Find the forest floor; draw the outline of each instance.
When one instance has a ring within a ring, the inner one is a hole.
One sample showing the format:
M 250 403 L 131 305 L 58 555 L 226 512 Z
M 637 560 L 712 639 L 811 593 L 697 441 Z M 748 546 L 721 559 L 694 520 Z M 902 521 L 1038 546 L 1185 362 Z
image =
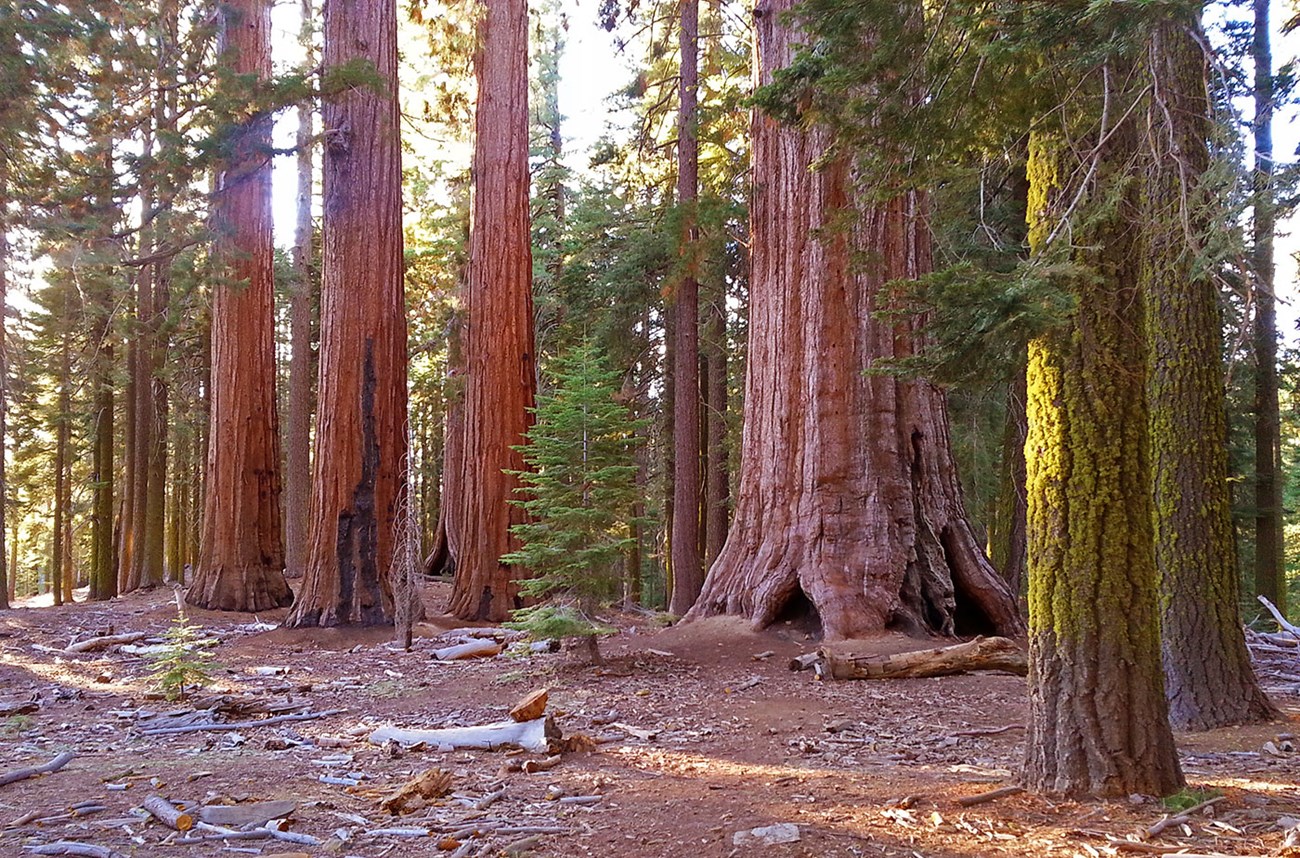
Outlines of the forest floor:
M 1300 857 L 1300 753 L 1293 742 L 1300 697 L 1276 698 L 1289 716 L 1276 724 L 1178 736 L 1190 788 L 1221 799 L 1209 808 L 1150 837 L 1168 810 L 1152 798 L 1107 802 L 1054 801 L 1020 793 L 966 808 L 958 800 L 1013 783 L 1024 750 L 1025 680 L 997 673 L 916 680 L 820 682 L 786 664 L 817 645 L 797 624 L 754 634 L 743 622 L 721 619 L 663 629 L 652 615 L 623 614 L 618 635 L 603 641 L 604 666 L 584 665 L 569 651 L 443 662 L 432 657 L 440 634 L 461 624 L 444 617 L 419 626 L 412 653 L 391 643 L 391 630 L 271 630 L 280 613 L 251 616 L 192 611 L 190 616 L 215 643 L 216 681 L 201 696 L 226 695 L 224 717 L 151 697 L 150 661 L 119 649 L 75 655 L 62 651 L 74 641 L 112 632 L 165 633 L 177 614 L 169 588 L 94 604 L 16 609 L 0 615 L 0 713 L 0 768 L 0 775 L 72 751 L 76 758 L 57 772 L 0 786 L 0 856 L 20 856 L 57 841 L 89 844 L 127 856 L 403 856 L 525 854 L 539 856 L 1055 856 L 1176 853 Z M 517 764 L 541 755 L 490 751 L 405 750 L 366 742 L 371 729 L 383 725 L 423 728 L 476 725 L 503 720 L 512 705 L 537 688 L 549 688 L 550 711 L 565 735 L 586 734 L 595 748 L 565 754 L 555 768 L 526 775 Z M 286 836 L 298 839 L 177 842 L 185 837 L 137 811 L 154 794 L 187 807 L 294 801 Z M 452 793 L 406 815 L 390 816 L 377 798 L 433 766 L 450 772 Z M 267 713 L 340 712 L 325 717 L 231 730 L 146 736 L 148 725 L 263 718 Z M 852 644 L 853 652 L 895 652 L 937 645 L 893 635 Z M 427 606 L 445 603 L 446 585 L 430 584 L 424 593 Z

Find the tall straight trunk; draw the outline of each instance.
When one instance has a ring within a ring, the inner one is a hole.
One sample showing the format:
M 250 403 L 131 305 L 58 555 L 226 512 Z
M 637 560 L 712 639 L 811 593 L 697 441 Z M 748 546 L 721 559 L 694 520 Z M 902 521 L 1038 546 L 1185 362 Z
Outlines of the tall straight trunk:
M 52 545 L 52 568 L 54 604 L 59 605 L 72 601 L 70 574 L 69 541 L 66 534 L 71 528 L 70 490 L 68 472 L 69 467 L 71 359 L 70 333 L 66 330 L 61 334 L 59 381 L 55 422 L 55 434 L 56 438 L 54 464 L 55 476 Z M 72 320 L 70 288 L 66 291 L 63 310 L 64 325 L 70 325 Z
M 1026 371 L 1023 362 L 1017 369 L 1007 391 L 1002 446 L 1002 461 L 998 495 L 989 529 L 989 559 L 999 571 L 1012 592 L 1019 599 L 1024 597 L 1027 571 L 1026 530 L 1027 501 L 1025 489 L 1026 470 L 1025 457 L 1025 443 L 1028 431 L 1026 408 Z
M 4 451 L 8 450 L 7 416 L 8 412 L 8 366 L 7 305 L 9 262 L 8 224 L 6 219 L 8 196 L 8 153 L 0 154 L 0 609 L 9 609 L 15 592 L 14 586 L 15 564 L 9 564 L 5 541 L 7 537 L 8 497 L 7 476 Z
M 132 332 L 128 335 L 126 361 L 126 382 L 123 392 L 123 446 L 122 491 L 116 502 L 117 510 L 114 531 L 115 572 L 118 593 L 129 592 L 134 586 L 130 586 L 130 571 L 134 564 L 135 547 L 133 514 L 136 484 L 135 475 L 137 459 L 135 437 L 137 431 L 136 414 L 136 379 L 139 350 L 138 340 L 132 324 Z M 129 288 L 131 299 L 137 294 L 136 283 L 132 282 Z M 136 278 L 144 276 L 143 271 L 136 271 Z
M 297 155 L 297 202 L 296 225 L 292 258 L 294 274 L 290 303 L 290 355 L 287 408 L 285 498 L 285 573 L 292 578 L 301 577 L 305 562 L 310 494 L 310 431 L 313 402 L 311 354 L 313 278 L 311 270 L 313 229 L 312 214 L 314 160 L 312 146 L 314 104 L 304 103 L 298 107 Z M 301 7 L 303 43 L 309 47 L 312 16 L 312 0 L 303 0 Z
M 1276 212 L 1274 180 L 1273 118 L 1276 98 L 1271 49 L 1269 0 L 1253 0 L 1254 30 L 1252 57 L 1255 65 L 1254 92 L 1255 117 L 1252 126 L 1255 152 L 1252 265 L 1255 277 L 1254 349 L 1255 353 L 1255 589 L 1286 614 L 1285 556 L 1283 546 L 1283 477 L 1281 455 L 1274 247 Z
M 310 426 L 312 407 L 311 350 L 311 315 L 312 281 L 310 267 L 312 226 L 311 219 L 312 159 L 309 146 L 312 129 L 312 113 L 308 107 L 299 107 L 298 166 L 298 219 L 293 256 L 295 279 L 290 308 L 291 356 L 289 370 L 288 424 L 286 439 L 286 568 L 290 577 L 300 577 L 305 560 L 310 484 Z
M 682 0 L 679 33 L 680 68 L 677 158 L 677 203 L 684 216 L 679 242 L 686 265 L 674 288 L 670 307 L 675 319 L 674 396 L 671 404 L 674 414 L 673 445 L 675 449 L 673 492 L 674 496 L 671 541 L 673 586 L 669 612 L 683 616 L 693 605 L 703 585 L 700 536 L 701 484 L 699 289 L 694 244 L 697 238 L 696 211 L 698 188 L 697 92 L 698 88 L 698 0 Z
M 113 313 L 111 281 L 106 275 L 97 282 L 91 299 L 93 324 L 94 354 L 91 372 L 93 388 L 92 457 L 92 499 L 90 600 L 105 600 L 117 595 L 117 580 L 114 561 L 113 520 L 115 472 L 115 402 Z
M 485 0 L 481 12 L 474 66 L 479 93 L 476 113 L 465 337 L 464 424 L 461 470 L 454 514 L 459 540 L 459 556 L 449 611 L 462 619 L 500 621 L 521 605 L 515 578 L 523 572 L 501 562 L 501 557 L 519 546 L 509 528 L 523 521 L 523 511 L 512 503 L 519 480 L 509 473 L 526 467 L 516 447 L 524 443 L 536 394 L 534 319 L 532 296 L 528 153 L 528 12 L 525 0 Z
M 293 598 L 283 575 L 284 561 L 280 510 L 281 468 L 275 392 L 274 289 L 270 148 L 272 117 L 262 112 L 238 125 L 229 160 L 220 166 L 213 212 L 216 252 L 224 277 L 214 290 L 212 309 L 212 388 L 211 433 L 199 564 L 185 600 L 207 610 L 258 611 L 289 605 Z M 268 80 L 271 73 L 271 6 L 267 0 L 233 0 L 222 7 L 218 46 L 222 65 L 235 74 Z
M 1015 635 L 1023 629 L 1011 594 L 985 558 L 967 522 L 951 452 L 943 392 L 927 382 L 864 374 L 873 359 L 911 355 L 919 345 L 920 320 L 882 321 L 876 313 L 887 306 L 887 282 L 919 277 L 931 269 L 926 195 L 911 191 L 887 201 L 855 200 L 856 178 L 844 159 L 830 159 L 818 169 L 832 142 L 828 130 L 794 128 L 756 113 L 753 131 L 752 273 L 743 444 L 735 518 L 725 544 L 688 619 L 721 613 L 742 614 L 760 629 L 793 608 L 811 604 L 828 639 L 856 638 L 893 627 L 920 633 L 992 632 Z M 775 0 L 757 16 L 758 84 L 771 83 L 773 71 L 790 65 L 797 37 L 784 20 L 793 0 Z M 912 17 L 919 7 L 900 7 L 900 13 Z M 860 254 L 873 261 L 869 266 L 854 264 Z
M 1111 129 L 1089 172 L 1071 155 L 1092 149 L 1065 142 L 1072 129 L 1036 131 L 1030 145 L 1030 243 L 1036 253 L 1057 251 L 1048 246 L 1059 212 L 1078 192 L 1062 183 L 1086 173 L 1090 185 L 1083 203 L 1100 206 L 1071 232 L 1071 262 L 1087 270 L 1073 281 L 1077 306 L 1066 328 L 1032 342 L 1029 355 L 1027 458 L 1030 640 L 1029 671 L 1030 720 L 1024 778 L 1029 789 L 1048 794 L 1108 796 L 1167 795 L 1182 786 L 1183 779 L 1169 726 L 1161 666 L 1145 381 L 1146 349 L 1139 278 L 1144 249 L 1130 214 L 1140 207 L 1140 188 L 1127 172 L 1139 145 L 1136 119 L 1128 116 Z M 1105 101 L 1125 99 L 1129 94 L 1104 93 Z M 1117 69 L 1102 83 L 1127 76 Z
M 323 64 L 326 73 L 350 64 L 369 63 L 381 85 L 350 87 L 323 99 L 323 240 L 318 405 L 307 557 L 301 592 L 284 624 L 291 627 L 383 624 L 393 619 L 390 573 L 399 514 L 407 499 L 407 344 L 402 252 L 400 130 L 397 97 L 397 28 L 395 4 L 379 0 L 325 4 Z
M 1150 234 L 1143 273 L 1148 311 L 1150 421 L 1155 493 L 1156 562 L 1161 586 L 1161 638 L 1170 718 L 1175 728 L 1197 730 L 1270 720 L 1278 715 L 1255 679 L 1242 630 L 1228 471 L 1222 332 L 1217 284 L 1197 263 L 1213 225 L 1203 177 L 1212 165 L 1208 148 L 1212 120 L 1201 31 L 1196 16 L 1169 16 L 1153 30 L 1149 52 L 1153 91 L 1150 118 L 1151 163 L 1147 168 L 1145 225 Z
M 704 392 L 705 410 L 704 527 L 704 568 L 710 567 L 720 553 L 725 542 L 729 520 L 730 481 L 728 430 L 728 380 L 726 292 L 725 281 L 721 280 L 713 288 L 705 311 L 705 334 L 702 347 L 707 381 Z

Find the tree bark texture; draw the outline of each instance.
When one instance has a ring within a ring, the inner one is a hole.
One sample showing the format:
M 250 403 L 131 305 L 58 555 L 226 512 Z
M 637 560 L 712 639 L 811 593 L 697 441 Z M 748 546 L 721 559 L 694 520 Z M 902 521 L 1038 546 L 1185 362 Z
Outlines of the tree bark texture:
M 285 624 L 291 627 L 391 623 L 392 593 L 388 577 L 399 510 L 407 490 L 404 473 L 407 448 L 407 349 L 402 250 L 400 143 L 397 97 L 397 34 L 395 5 L 383 0 L 358 0 L 325 6 L 323 67 L 328 71 L 358 60 L 371 63 L 383 86 L 356 86 L 326 98 L 322 106 L 324 145 L 323 245 L 317 427 L 313 455 L 313 481 L 307 557 L 302 588 Z
M 1026 787 L 1043 794 L 1097 796 L 1168 795 L 1184 782 L 1169 727 L 1160 660 L 1145 381 L 1146 352 L 1139 278 L 1143 248 L 1131 217 L 1140 204 L 1138 185 L 1124 172 L 1137 152 L 1137 121 L 1127 117 L 1095 156 L 1099 161 L 1084 203 L 1100 201 L 1104 214 L 1090 212 L 1071 235 L 1072 261 L 1089 270 L 1075 279 L 1077 307 L 1068 327 L 1032 342 L 1029 353 L 1027 470 L 1030 634 L 1030 720 L 1025 769 Z M 1031 142 L 1030 247 L 1043 252 L 1053 229 L 1056 207 L 1075 194 L 1062 183 L 1086 172 L 1068 153 L 1076 151 L 1063 142 L 1064 132 L 1036 132 Z
M 459 545 L 456 574 L 449 611 L 462 619 L 501 621 L 521 605 L 515 578 L 521 571 L 500 562 L 501 556 L 517 547 L 509 527 L 524 520 L 522 510 L 511 503 L 519 480 L 506 472 L 524 469 L 523 457 L 512 447 L 524 443 L 536 394 L 528 158 L 528 15 L 525 0 L 487 0 L 482 4 L 475 64 L 478 93 L 476 116 L 465 337 L 464 426 L 460 477 L 454 513 Z
M 74 316 L 71 284 L 66 284 L 63 310 L 64 330 L 61 336 L 59 364 L 59 381 L 55 422 L 55 480 L 52 565 L 53 593 L 55 606 L 73 602 L 71 547 L 71 495 L 69 454 L 71 411 L 71 334 L 67 328 Z
M 9 363 L 7 329 L 7 304 L 9 265 L 9 248 L 7 226 L 9 170 L 8 155 L 0 157 L 0 609 L 8 609 L 11 605 L 13 590 L 13 579 L 16 571 L 9 563 L 5 542 L 8 536 L 7 525 L 7 511 L 8 489 L 4 450 L 8 448 L 7 420 L 9 391 L 8 380 Z
M 1196 730 L 1269 720 L 1278 715 L 1256 681 L 1242 630 L 1228 471 L 1222 335 L 1218 288 L 1213 279 L 1200 271 L 1198 257 L 1213 226 L 1206 214 L 1211 208 L 1202 179 L 1210 167 L 1209 140 L 1212 122 L 1199 24 L 1194 17 L 1171 17 L 1154 28 L 1149 51 L 1150 75 L 1154 86 L 1150 116 L 1151 163 L 1146 169 L 1146 227 L 1150 232 L 1143 271 L 1150 348 L 1148 381 L 1154 487 L 1156 561 L 1160 584 L 1162 650 L 1170 718 L 1174 728 Z
M 288 387 L 285 475 L 285 528 L 286 574 L 290 577 L 301 577 L 306 557 L 310 492 L 310 434 L 312 413 L 314 409 L 312 382 L 312 316 L 313 280 L 311 268 L 313 228 L 312 215 L 312 192 L 313 170 L 312 142 L 314 105 L 304 104 L 298 108 L 297 157 L 297 219 L 292 259 L 294 272 L 293 290 L 290 301 L 290 332 L 291 350 Z M 311 16 L 311 0 L 305 0 L 302 9 L 304 30 L 309 32 Z
M 91 318 L 93 406 L 91 434 L 92 456 L 92 494 L 90 600 L 107 600 L 117 595 L 117 578 L 114 560 L 113 515 L 115 484 L 115 338 L 113 329 L 114 299 L 110 272 L 105 271 L 97 278 L 89 298 Z M 110 189 L 105 188 L 96 201 L 102 216 L 112 204 Z M 112 146 L 108 143 L 100 157 L 105 166 L 111 166 Z
M 1274 175 L 1273 118 L 1276 97 L 1272 63 L 1269 0 L 1253 0 L 1254 30 L 1252 57 L 1255 65 L 1254 94 L 1255 115 L 1252 126 L 1255 147 L 1252 266 L 1254 273 L 1255 318 L 1253 331 L 1255 361 L 1255 587 L 1257 594 L 1269 598 L 1285 616 L 1287 612 L 1283 520 L 1283 478 L 1281 455 L 1274 246 L 1276 219 Z
M 210 437 L 200 555 L 186 602 L 209 610 L 260 611 L 289 605 L 293 598 L 285 579 L 280 507 L 281 469 L 276 401 L 273 248 L 271 209 L 271 116 L 260 112 L 237 127 L 231 155 L 218 174 L 212 221 L 223 275 L 213 294 Z M 268 0 L 233 0 L 222 6 L 218 48 L 222 66 L 233 74 L 270 78 L 271 8 Z
M 728 409 L 729 403 L 727 345 L 726 282 L 718 282 L 711 291 L 705 312 L 703 347 L 706 381 L 704 385 L 705 435 L 704 505 L 704 568 L 709 568 L 719 555 L 725 542 L 729 523 L 730 479 L 728 431 Z
M 671 560 L 673 583 L 669 613 L 684 615 L 693 605 L 703 585 L 704 572 L 701 557 L 701 514 L 702 510 L 699 303 L 699 287 L 694 245 L 697 239 L 696 214 L 698 187 L 697 91 L 698 87 L 698 0 L 682 0 L 679 33 L 680 60 L 677 159 L 677 202 L 683 216 L 678 248 L 684 268 L 679 274 L 671 294 L 671 308 L 675 321 L 673 424 L 674 467 Z
M 453 312 L 448 328 L 448 363 L 443 434 L 443 461 L 440 498 L 432 548 L 425 565 L 427 575 L 453 574 L 457 569 L 460 545 L 456 514 L 463 476 L 464 418 L 464 327 L 460 313 Z
M 854 204 L 850 171 L 842 160 L 813 169 L 829 145 L 829 132 L 785 127 L 765 115 L 754 116 L 754 188 L 752 215 L 752 266 L 743 443 L 735 514 L 728 539 L 689 618 L 725 613 L 747 616 L 757 629 L 774 622 L 802 593 L 816 610 L 827 639 L 861 637 L 889 627 L 951 635 L 959 630 L 1016 636 L 1024 631 L 1011 594 L 988 562 L 967 523 L 950 450 L 946 406 L 942 392 L 926 382 L 863 374 L 874 359 L 912 353 L 918 322 L 885 323 L 872 315 L 884 306 L 883 284 L 927 273 L 931 263 L 924 194 L 913 192 L 884 203 Z M 791 61 L 795 36 L 781 20 L 789 0 L 774 0 L 756 10 L 760 85 Z M 870 265 L 853 264 L 857 251 L 869 253 Z
M 1027 433 L 1025 368 L 1022 363 L 1009 386 L 1006 397 L 1006 413 L 1003 436 L 1001 477 L 997 501 L 989 528 L 989 552 L 992 563 L 999 570 L 1011 591 L 1019 600 L 1024 596 L 1026 580 L 1026 529 L 1025 456 L 1024 449 Z

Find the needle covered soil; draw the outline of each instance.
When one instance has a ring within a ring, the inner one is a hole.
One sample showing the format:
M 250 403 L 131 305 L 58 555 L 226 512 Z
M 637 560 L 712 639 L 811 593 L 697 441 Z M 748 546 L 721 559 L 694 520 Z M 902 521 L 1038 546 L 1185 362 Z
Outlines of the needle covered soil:
M 1178 736 L 1189 790 L 1168 800 L 1141 796 L 1114 802 L 1072 802 L 1015 793 L 965 807 L 960 801 L 1015 784 L 1025 737 L 1025 679 L 990 673 L 927 679 L 836 682 L 789 670 L 789 661 L 819 645 L 807 627 L 785 623 L 760 634 L 727 617 L 665 629 L 657 615 L 630 612 L 612 618 L 620 633 L 601 642 L 604 664 L 584 664 L 581 650 L 537 651 L 503 634 L 499 655 L 441 662 L 433 654 L 467 636 L 462 624 L 446 616 L 418 626 L 412 652 L 393 644 L 392 629 L 282 630 L 282 611 L 255 616 L 190 610 L 189 619 L 211 656 L 208 686 L 171 702 L 156 693 L 154 658 L 177 613 L 172 590 L 56 608 L 29 604 L 0 614 L 0 777 L 74 753 L 62 769 L 0 785 L 0 856 L 43 854 L 150 856 L 553 856 L 1094 856 L 1127 853 L 1300 857 L 1300 746 L 1292 736 L 1299 706 L 1300 652 L 1269 675 L 1274 699 L 1289 714 L 1276 724 Z M 506 722 L 511 707 L 537 689 L 549 689 L 547 711 L 564 737 L 560 754 L 369 743 L 370 733 L 382 725 L 423 730 Z M 943 644 L 893 635 L 839 645 L 855 653 L 895 653 Z M 156 796 L 181 811 L 180 832 L 140 809 Z M 97 636 L 128 633 L 142 639 L 71 653 L 68 645 Z M 448 585 L 430 582 L 423 595 L 430 608 L 447 603 Z M 1161 820 L 1208 801 L 1185 819 Z M 424 775 L 396 801 L 392 794 Z

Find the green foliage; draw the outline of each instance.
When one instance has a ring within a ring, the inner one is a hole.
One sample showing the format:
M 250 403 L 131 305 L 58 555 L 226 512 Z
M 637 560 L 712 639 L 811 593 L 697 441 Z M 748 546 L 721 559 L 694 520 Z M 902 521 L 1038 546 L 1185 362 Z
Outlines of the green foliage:
M 1187 787 L 1160 800 L 1165 808 L 1176 813 L 1185 811 L 1206 801 L 1223 795 L 1222 790 L 1212 789 L 1200 789 Z
M 515 614 L 518 625 L 539 636 L 592 636 L 601 628 L 589 618 L 600 601 L 612 596 L 621 559 L 631 544 L 630 510 L 637 495 L 633 451 L 639 440 L 634 434 L 648 422 L 631 419 L 626 406 L 616 400 L 621 375 L 612 369 L 589 339 L 558 358 L 549 372 L 554 388 L 538 397 L 536 420 L 520 450 L 529 469 L 518 473 L 524 498 L 511 501 L 526 511 L 530 520 L 511 528 L 522 547 L 502 557 L 503 562 L 529 568 L 535 575 L 520 581 L 522 595 L 536 598 L 563 594 L 573 605 L 564 608 L 526 609 Z M 563 627 L 562 633 L 544 630 Z
M 503 624 L 508 628 L 527 632 L 532 638 L 540 640 L 605 635 L 616 633 L 616 629 L 596 621 L 573 605 L 544 604 L 514 611 L 512 615 L 514 619 Z
M 149 676 L 154 688 L 165 695 L 168 700 L 185 700 L 187 690 L 205 687 L 212 682 L 211 671 L 216 668 L 212 654 L 201 639 L 200 627 L 192 623 L 178 605 L 178 615 L 164 636 L 166 648 L 149 657 L 155 667 Z

